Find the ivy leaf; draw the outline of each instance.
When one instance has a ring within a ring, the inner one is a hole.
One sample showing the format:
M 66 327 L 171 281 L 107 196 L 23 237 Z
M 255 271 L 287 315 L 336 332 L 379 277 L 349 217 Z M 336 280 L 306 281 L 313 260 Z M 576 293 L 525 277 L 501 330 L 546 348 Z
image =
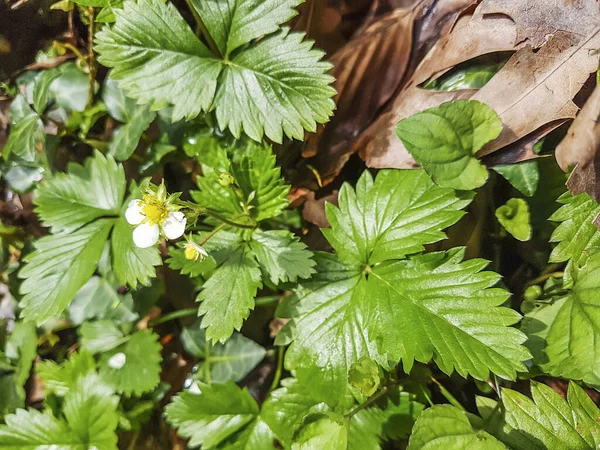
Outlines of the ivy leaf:
M 221 443 L 253 421 L 259 415 L 259 408 L 255 401 L 246 389 L 241 389 L 232 382 L 228 382 L 224 384 L 201 385 L 199 395 L 186 392 L 180 393 L 166 408 L 167 421 L 177 429 L 179 435 L 190 439 L 188 446 L 193 447 L 201 446 L 205 449 L 217 448 Z
M 130 336 L 127 342 L 102 354 L 101 358 L 98 364 L 101 377 L 118 392 L 129 396 L 132 395 L 139 396 L 156 388 L 160 381 L 161 361 L 161 346 L 155 333 L 145 330 L 139 330 Z M 112 358 L 121 353 L 125 361 L 123 365 L 114 363 Z M 112 340 L 111 344 L 117 343 Z
M 596 449 L 600 444 L 600 412 L 595 404 L 587 395 L 584 390 L 571 381 L 569 385 L 566 401 L 551 388 L 541 383 L 532 381 L 531 386 L 533 401 L 520 393 L 509 389 L 503 389 L 502 396 L 505 408 L 505 421 L 519 434 L 527 438 L 531 445 L 526 450 L 563 449 Z
M 565 271 L 566 279 L 570 279 L 588 253 L 585 251 L 600 245 L 600 234 L 593 221 L 600 212 L 600 206 L 584 192 L 574 196 L 567 192 L 557 199 L 562 205 L 549 219 L 550 221 L 561 222 L 551 235 L 550 242 L 558 242 L 550 256 L 549 262 L 561 262 L 568 261 Z
M 423 170 L 381 170 L 374 181 L 371 175 L 366 170 L 359 180 L 355 191 L 347 184 L 341 188 L 338 198 L 339 208 L 331 204 L 326 205 L 327 216 L 332 228 L 321 230 L 334 249 L 341 260 L 357 264 L 374 264 L 390 259 L 399 259 L 409 254 L 416 253 L 423 250 L 425 244 L 434 243 L 446 237 L 442 230 L 457 222 L 465 214 L 460 210 L 468 205 L 473 197 L 473 193 L 461 192 L 436 186 Z
M 19 304 L 23 308 L 22 317 L 28 320 L 34 320 L 39 324 L 50 318 L 59 316 L 74 298 L 78 290 L 88 281 L 95 271 L 114 221 L 107 219 L 99 219 L 68 235 L 52 236 L 47 236 L 36 241 L 35 246 L 36 250 L 24 258 L 27 263 L 19 272 L 19 277 L 24 279 L 19 290 L 24 296 Z
M 214 109 L 220 129 L 229 128 L 235 137 L 239 137 L 242 130 L 254 140 L 260 141 L 265 133 L 272 141 L 281 142 L 283 133 L 292 138 L 303 139 L 304 129 L 315 132 L 317 122 L 325 123 L 331 115 L 335 104 L 331 99 L 336 92 L 330 86 L 334 78 L 326 74 L 332 65 L 321 61 L 323 53 L 312 49 L 312 42 L 303 41 L 304 35 L 285 30 L 262 39 L 225 60 L 214 54 L 196 37 L 174 6 L 158 0 L 144 0 L 137 2 L 129 0 L 124 3 L 124 9 L 115 11 L 116 23 L 98 33 L 96 39 L 100 62 L 113 70 L 111 75 L 131 97 L 155 110 L 173 105 L 173 122 L 183 118 L 190 119 Z M 241 28 L 237 39 L 234 28 L 231 44 L 238 45 L 249 36 Z M 225 25 L 207 21 L 207 27 L 214 32 Z M 253 10 L 251 15 L 246 15 L 245 20 L 262 14 L 260 9 Z M 177 90 L 169 82 L 174 79 L 178 80 Z M 228 5 L 219 10 L 224 14 Z
M 348 425 L 342 416 L 332 414 L 330 415 L 317 415 L 307 424 L 300 430 L 291 447 L 292 450 L 318 450 L 322 449 L 341 450 L 346 450 L 348 446 Z
M 247 245 L 240 243 L 228 251 L 229 257 L 215 271 L 204 285 L 197 299 L 200 303 L 198 315 L 203 316 L 202 327 L 206 329 L 206 337 L 213 342 L 219 341 L 223 343 L 231 336 L 234 330 L 240 330 L 243 322 L 249 315 L 250 311 L 254 308 L 254 301 L 258 288 L 262 286 L 260 270 Z
M 486 182 L 488 175 L 486 168 L 476 159 L 475 155 L 484 145 L 498 137 L 502 129 L 502 122 L 496 113 L 485 104 L 470 100 L 455 100 L 420 112 L 399 122 L 395 132 L 417 163 L 421 164 L 439 186 L 470 190 L 480 187 Z
M 49 91 L 51 83 L 61 74 L 60 69 L 56 68 L 51 68 L 53 69 L 46 70 L 41 73 L 37 79 L 33 90 L 34 108 L 36 112 L 41 115 L 45 110 L 48 104 L 49 98 Z
M 491 168 L 498 173 L 508 181 L 514 187 L 524 195 L 530 197 L 536 193 L 538 186 L 540 176 L 537 161 L 527 161 L 522 163 L 514 164 L 498 165 Z
M 83 448 L 117 449 L 117 439 L 116 430 L 119 418 L 116 410 L 120 399 L 112 394 L 111 390 L 105 386 L 95 373 L 90 373 L 76 382 L 65 396 L 63 411 L 64 417 L 57 417 L 48 412 L 42 413 L 34 409 L 26 410 L 20 409 L 14 414 L 7 415 L 5 419 L 6 425 L 0 425 L 0 445 L 4 449 L 24 450 L 29 449 L 54 448 L 68 450 L 79 450 Z
M 524 241 L 531 239 L 532 232 L 531 221 L 529 206 L 525 200 L 521 198 L 511 198 L 503 205 L 497 208 L 495 214 L 500 224 L 517 240 Z
M 30 109 L 28 105 L 30 112 L 11 126 L 10 132 L 5 146 L 3 152 L 4 159 L 8 160 L 11 154 L 13 154 L 24 161 L 31 162 L 35 161 L 36 149 L 36 145 L 41 143 L 43 145 L 45 138 L 42 121 L 37 114 Z
M 51 228 L 52 233 L 71 233 L 86 224 L 98 218 L 110 215 L 118 215 L 123 200 L 125 189 L 125 177 L 123 167 L 117 164 L 111 156 L 106 157 L 96 150 L 93 158 L 88 158 L 83 166 L 74 163 L 69 166 L 69 173 L 60 173 L 44 181 L 37 190 L 37 196 L 34 201 L 37 206 L 36 211 L 44 225 Z
M 450 450 L 461 450 L 469 448 L 485 450 L 505 450 L 506 446 L 488 433 L 482 430 L 474 430 L 466 415 L 456 407 L 448 405 L 437 405 L 424 411 L 415 424 L 409 443 L 408 450 L 421 450 L 437 448 L 442 448 Z
M 316 264 L 312 258 L 312 252 L 306 249 L 306 245 L 300 242 L 298 237 L 286 230 L 274 230 L 268 231 L 256 230 L 253 235 L 249 245 L 262 270 L 269 278 L 272 283 L 276 286 L 281 283 L 288 282 L 295 282 L 300 278 L 309 278 L 314 271 L 313 268 Z
M 161 265 L 162 261 L 159 250 L 155 247 L 144 248 L 140 248 L 134 245 L 132 231 L 130 226 L 122 216 L 116 222 L 111 238 L 112 261 L 114 271 L 120 282 L 124 284 L 128 284 L 134 289 L 138 288 L 138 283 L 145 285 L 150 285 L 150 279 L 156 277 L 156 273 L 155 266 Z
M 295 7 L 301 4 L 304 0 L 269 0 L 265 1 L 249 0 L 226 0 L 218 3 L 213 0 L 193 0 L 192 5 L 206 24 L 208 30 L 220 53 L 226 58 L 235 50 L 241 46 L 248 43 L 257 38 L 277 31 L 280 25 L 287 22 L 297 14 Z
M 600 371 L 596 365 L 590 362 L 600 350 L 596 343 L 596 337 L 600 332 L 600 314 L 598 314 L 600 289 L 598 285 L 598 278 L 600 274 L 600 253 L 596 252 L 591 255 L 582 269 L 576 273 L 573 286 L 565 298 L 556 301 L 559 305 L 552 308 L 556 315 L 554 319 L 550 324 L 545 338 L 546 342 L 545 352 L 549 360 L 542 367 L 552 375 L 581 380 L 591 384 L 600 384 Z
M 146 106 L 138 106 L 133 113 L 127 122 L 116 130 L 112 137 L 109 147 L 109 153 L 114 156 L 117 160 L 122 161 L 127 160 L 135 151 L 143 134 L 154 120 L 157 115 Z
M 238 382 L 251 372 L 265 357 L 266 350 L 260 345 L 239 333 L 235 333 L 223 344 L 219 343 L 213 344 L 206 340 L 205 331 L 199 327 L 198 323 L 193 326 L 184 329 L 181 334 L 181 340 L 185 351 L 201 359 L 195 377 L 201 381 L 222 383 L 228 381 Z

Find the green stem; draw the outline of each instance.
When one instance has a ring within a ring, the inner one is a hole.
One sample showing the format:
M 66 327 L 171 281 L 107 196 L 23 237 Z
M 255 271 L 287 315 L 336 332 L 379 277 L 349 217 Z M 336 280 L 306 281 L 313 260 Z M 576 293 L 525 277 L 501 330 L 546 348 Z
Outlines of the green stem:
M 203 246 L 207 242 L 215 235 L 227 225 L 226 223 L 222 223 L 216 227 L 202 239 L 199 243 L 200 246 Z
M 217 47 L 213 39 L 199 14 L 194 7 L 191 0 L 186 0 L 186 3 L 193 15 L 197 25 L 196 31 L 196 35 L 202 34 L 206 41 L 211 51 L 221 59 L 224 59 Z
M 559 278 L 563 277 L 564 273 L 564 272 L 560 271 L 556 271 L 556 272 L 545 273 L 534 279 L 529 281 L 526 285 L 526 287 L 527 287 L 540 284 L 540 283 L 544 282 L 550 278 Z
M 279 385 L 282 376 L 283 368 L 284 355 L 285 347 L 281 345 L 278 350 L 277 359 L 277 366 L 275 374 L 272 383 L 270 387 L 269 392 L 271 392 L 276 389 Z
M 190 308 L 188 309 L 178 310 L 149 321 L 149 326 L 154 326 L 179 318 L 195 315 L 197 315 L 198 309 L 196 308 Z
M 247 224 L 239 223 L 228 219 L 214 212 L 209 210 L 205 210 L 202 214 L 212 217 L 225 223 L 225 224 L 241 228 L 250 229 L 254 229 L 257 225 L 255 221 L 251 219 L 253 223 Z
M 376 393 L 370 397 L 363 403 L 345 415 L 346 419 L 350 419 L 359 412 L 367 407 L 385 395 L 387 395 L 391 387 L 392 386 L 384 386 Z
M 468 412 L 466 410 L 458 400 L 441 384 L 438 380 L 431 376 L 431 380 L 437 385 L 440 390 L 441 393 L 449 402 L 451 404 L 459 409 L 464 412 Z

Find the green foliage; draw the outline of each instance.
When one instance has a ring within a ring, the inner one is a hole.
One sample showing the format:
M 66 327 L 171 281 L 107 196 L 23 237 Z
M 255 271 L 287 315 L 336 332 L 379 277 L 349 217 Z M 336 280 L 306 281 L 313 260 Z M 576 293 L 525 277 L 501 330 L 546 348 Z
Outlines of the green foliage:
M 440 448 L 452 450 L 460 450 L 468 448 L 475 448 L 483 450 L 502 450 L 506 449 L 505 445 L 483 430 L 475 430 L 470 423 L 466 415 L 456 407 L 448 405 L 437 405 L 426 410 L 417 421 L 410 439 L 408 450 L 418 450 Z
M 468 100 L 457 100 L 420 112 L 399 122 L 395 131 L 417 163 L 421 164 L 438 185 L 458 189 L 474 189 L 482 186 L 488 178 L 487 170 L 475 157 L 476 153 L 486 144 L 499 136 L 503 126 L 497 114 L 485 104 Z
M 213 40 L 226 52 L 222 55 L 214 53 L 197 38 L 173 5 L 154 0 L 124 2 L 124 10 L 115 10 L 116 22 L 113 27 L 102 30 L 96 37 L 100 63 L 113 68 L 111 76 L 120 81 L 120 85 L 128 95 L 155 110 L 173 104 L 173 119 L 191 119 L 203 112 L 214 110 L 221 129 L 228 129 L 238 138 L 242 130 L 258 142 L 264 135 L 280 143 L 284 133 L 289 137 L 301 139 L 305 130 L 315 131 L 317 123 L 326 123 L 334 107 L 331 97 L 336 93 L 329 85 L 333 80 L 326 72 L 332 67 L 321 60 L 323 53 L 311 49 L 312 43 L 303 40 L 303 34 L 291 33 L 286 29 L 279 30 L 278 24 L 290 17 L 296 2 L 259 4 L 242 0 L 230 1 L 218 6 L 211 2 L 199 0 L 195 3 L 196 8 L 206 14 L 204 21 Z M 269 35 L 242 49 L 238 48 L 264 34 Z M 179 81 L 175 90 L 169 82 L 174 79 Z M 289 59 L 288 54 L 296 54 L 297 58 Z M 235 54 L 228 54 L 238 47 Z
M 511 198 L 503 205 L 497 208 L 495 214 L 499 222 L 512 236 L 521 241 L 526 241 L 531 239 L 532 231 L 529 207 L 528 203 L 524 199 L 518 198 Z
M 369 397 L 376 392 L 380 384 L 379 367 L 374 361 L 368 358 L 363 358 L 352 365 L 352 366 L 349 372 L 349 381 L 352 386 L 360 390 L 360 391 L 364 396 Z
M 538 187 L 540 175 L 537 161 L 528 161 L 516 164 L 498 165 L 491 168 L 498 173 L 508 181 L 509 181 L 511 185 L 524 195 L 530 197 L 536 193 Z
M 347 448 L 348 440 L 348 426 L 343 417 L 337 416 L 318 415 L 307 419 L 308 423 L 300 430 L 291 447 L 292 450 L 313 450 L 322 449 L 343 450 Z
M 3 150 L 3 156 L 6 161 L 13 155 L 25 161 L 34 161 L 36 153 L 36 146 L 43 145 L 45 138 L 43 131 L 43 123 L 39 117 L 29 106 L 23 97 L 17 97 L 17 101 L 21 103 L 24 110 L 17 116 L 13 113 L 12 117 L 13 121 L 10 135 Z
M 200 360 L 194 375 L 196 379 L 207 383 L 214 382 L 220 383 L 228 381 L 238 382 L 254 369 L 263 359 L 266 353 L 265 349 L 255 342 L 239 333 L 235 333 L 223 344 L 219 343 L 213 344 L 206 339 L 205 332 L 198 324 L 183 330 L 181 336 L 182 343 L 186 351 Z

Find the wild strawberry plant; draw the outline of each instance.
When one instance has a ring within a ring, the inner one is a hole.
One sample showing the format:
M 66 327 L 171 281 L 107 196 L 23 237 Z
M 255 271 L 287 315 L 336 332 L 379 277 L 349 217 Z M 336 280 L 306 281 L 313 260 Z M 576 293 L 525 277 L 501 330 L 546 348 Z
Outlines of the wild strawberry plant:
M 600 207 L 588 194 L 569 194 L 552 158 L 488 168 L 475 154 L 502 133 L 502 122 L 494 110 L 476 101 L 458 100 L 419 112 L 397 124 L 397 135 L 421 169 L 365 171 L 341 185 L 336 203 L 325 204 L 326 227 L 316 230 L 318 241 L 302 235 L 309 230 L 294 207 L 299 189 L 290 185 L 294 169 L 284 163 L 291 146 L 276 146 L 285 140 L 301 140 L 334 114 L 331 65 L 304 35 L 286 27 L 302 0 L 190 0 L 186 6 L 159 0 L 78 0 L 56 4 L 58 9 L 76 10 L 89 31 L 87 54 L 60 40 L 39 60 L 72 51 L 77 60 L 21 75 L 11 89 L 11 130 L 3 152 L 2 174 L 8 190 L 18 194 L 31 193 L 38 225 L 2 224 L 2 281 L 13 299 L 0 306 L 0 449 L 169 448 L 175 439 L 186 439 L 188 448 L 221 449 L 365 450 L 382 448 L 591 449 L 600 446 L 600 411 L 583 389 L 600 386 L 596 341 L 600 334 L 598 230 L 593 223 Z M 570 380 L 566 399 L 539 381 L 531 381 L 531 397 L 520 392 L 526 380 L 542 375 Z M 509 279 L 502 277 L 507 258 L 521 266 Z M 483 234 L 492 252 L 472 251 Z M 536 247 L 517 247 L 534 239 Z

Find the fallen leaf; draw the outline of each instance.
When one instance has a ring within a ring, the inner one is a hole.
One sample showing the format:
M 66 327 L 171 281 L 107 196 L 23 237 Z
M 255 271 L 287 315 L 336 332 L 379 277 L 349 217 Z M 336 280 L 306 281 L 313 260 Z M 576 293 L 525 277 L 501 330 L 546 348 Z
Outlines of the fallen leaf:
M 315 225 L 321 228 L 328 228 L 330 227 L 325 210 L 325 204 L 328 203 L 338 206 L 338 192 L 336 189 L 334 192 L 317 200 L 313 191 L 308 194 L 302 212 L 303 217 L 306 221 Z

